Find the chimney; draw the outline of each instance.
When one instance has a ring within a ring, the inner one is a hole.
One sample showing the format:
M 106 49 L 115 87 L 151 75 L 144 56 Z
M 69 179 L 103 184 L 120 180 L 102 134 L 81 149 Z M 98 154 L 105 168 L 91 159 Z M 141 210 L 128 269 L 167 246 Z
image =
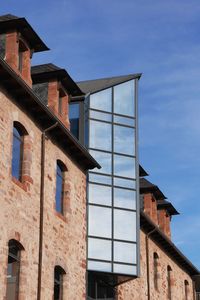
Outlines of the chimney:
M 171 230 L 170 225 L 171 217 L 166 210 L 167 209 L 162 209 L 158 211 L 158 218 L 159 228 L 166 234 L 168 238 L 171 238 Z
M 31 69 L 31 59 L 34 52 L 43 51 L 48 49 L 35 32 L 26 20 L 25 18 L 20 18 L 9 14 L 0 17 L 0 57 L 5 60 L 16 73 L 32 88 Z
M 176 215 L 180 214 L 178 212 L 171 203 L 165 200 L 159 200 L 157 201 L 158 217 L 158 224 L 160 229 L 170 238 L 171 238 L 171 231 L 170 224 L 172 216 L 172 215 Z
M 151 219 L 156 225 L 158 224 L 157 211 L 157 206 L 156 199 L 155 199 L 153 194 L 151 193 L 146 193 L 148 194 L 143 194 L 144 211 Z
M 69 114 L 68 114 L 70 98 L 72 96 L 79 96 L 83 95 L 83 93 L 69 75 L 65 70 L 58 67 L 52 64 L 43 64 L 45 65 L 33 66 L 31 70 L 33 85 L 33 90 L 43 103 L 49 107 L 52 111 L 63 123 L 70 130 Z

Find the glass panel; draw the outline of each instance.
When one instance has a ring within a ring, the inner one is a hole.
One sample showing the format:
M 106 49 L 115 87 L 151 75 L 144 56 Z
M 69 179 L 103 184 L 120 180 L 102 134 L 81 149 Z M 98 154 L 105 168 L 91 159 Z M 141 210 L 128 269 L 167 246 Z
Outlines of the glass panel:
M 91 95 L 90 98 L 90 108 L 98 109 L 101 110 L 111 112 L 112 108 L 112 89 L 110 88 L 105 90 L 104 90 L 97 93 Z
M 90 143 L 89 147 L 92 148 L 103 150 L 111 151 L 111 124 L 104 123 L 96 121 L 91 120 L 90 123 Z
M 111 206 L 111 187 L 104 186 L 98 185 L 93 184 L 89 183 L 89 202 L 92 203 L 100 204 L 105 205 Z
M 90 154 L 94 157 L 101 166 L 101 169 L 96 169 L 96 171 L 100 173 L 104 173 L 111 174 L 111 165 L 112 159 L 111 154 L 103 152 L 91 150 L 89 150 Z
M 125 211 L 117 209 L 114 209 L 114 237 L 115 239 L 131 241 L 136 241 L 136 214 L 135 212 Z
M 57 165 L 57 169 L 56 186 L 56 211 L 60 213 L 63 213 L 63 177 L 61 168 Z
M 114 115 L 114 123 L 118 123 L 126 125 L 135 127 L 135 119 L 125 117 Z
M 114 261 L 119 262 L 135 264 L 136 262 L 136 245 L 134 244 L 119 242 L 114 242 Z
M 130 81 L 121 84 L 114 87 L 114 113 L 122 114 L 132 116 L 134 116 L 134 81 Z
M 19 181 L 21 178 L 21 172 L 22 154 L 22 150 L 23 152 L 22 146 L 23 148 L 22 138 L 19 133 L 17 129 L 14 126 L 13 131 L 13 140 L 12 157 L 12 176 L 18 179 Z
M 98 119 L 101 120 L 111 122 L 112 120 L 112 115 L 110 114 L 99 112 L 92 110 L 90 110 L 90 118 Z
M 131 155 L 135 155 L 135 134 L 134 129 L 126 127 L 120 126 L 115 125 L 114 128 L 114 152 L 116 152 Z
M 89 238 L 88 241 L 88 257 L 90 258 L 103 260 L 107 260 L 111 261 L 111 241 L 99 239 Z
M 116 186 L 120 186 L 122 187 L 135 189 L 136 187 L 136 182 L 137 181 L 133 180 L 118 178 L 114 177 L 114 185 Z
M 109 176 L 100 175 L 92 173 L 89 173 L 89 181 L 91 182 L 95 182 L 105 184 L 111 185 L 111 177 Z
M 135 178 L 135 159 L 130 157 L 122 156 L 118 155 L 114 155 L 114 174 L 120 176 L 124 177 Z
M 88 234 L 94 236 L 104 237 L 111 238 L 111 209 L 109 208 L 107 208 L 92 206 L 90 204 L 89 209 L 89 226 L 88 224 L 89 229 Z
M 88 270 L 103 271 L 107 272 L 111 272 L 111 263 L 107 263 L 103 262 L 92 261 L 88 260 Z
M 74 136 L 78 139 L 79 137 L 79 118 L 80 112 L 79 103 L 74 103 L 69 105 L 69 114 L 70 126 L 70 130 Z
M 130 265 L 114 264 L 114 273 L 123 274 L 129 275 L 127 274 L 133 275 L 137 275 L 137 267 L 135 266 Z
M 126 190 L 124 189 L 114 188 L 114 206 L 117 207 L 127 208 L 132 209 L 136 209 L 136 192 L 134 191 Z

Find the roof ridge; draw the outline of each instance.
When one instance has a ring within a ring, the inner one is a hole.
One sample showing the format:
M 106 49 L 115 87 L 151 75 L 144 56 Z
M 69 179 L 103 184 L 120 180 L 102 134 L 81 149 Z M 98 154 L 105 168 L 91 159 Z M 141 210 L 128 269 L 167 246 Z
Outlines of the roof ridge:
M 99 80 L 97 81 L 104 80 L 115 79 L 120 78 L 124 78 L 130 76 L 138 76 L 136 75 L 140 76 L 143 74 L 141 73 L 129 73 L 131 74 L 117 75 L 119 76 L 104 77 L 100 78 L 92 79 L 77 81 L 77 83 L 90 82 L 95 81 Z

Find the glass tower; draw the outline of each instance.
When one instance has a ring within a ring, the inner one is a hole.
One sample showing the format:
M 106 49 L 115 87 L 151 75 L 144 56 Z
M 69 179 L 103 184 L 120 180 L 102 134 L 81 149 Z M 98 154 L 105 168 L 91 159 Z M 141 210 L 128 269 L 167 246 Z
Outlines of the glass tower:
M 106 274 L 112 278 L 111 281 L 117 283 L 127 280 L 127 277 L 137 277 L 139 273 L 139 196 L 138 189 L 139 171 L 137 147 L 137 90 L 139 77 L 136 76 L 128 80 L 120 82 L 120 80 L 113 82 L 105 87 L 90 92 L 86 97 L 84 103 L 84 111 L 80 114 L 83 121 L 84 119 L 85 145 L 91 154 L 98 162 L 102 168 L 93 170 L 88 172 L 87 197 L 87 268 L 89 273 L 98 274 Z M 73 103 L 70 109 L 74 110 L 77 103 Z M 97 81 L 90 82 L 97 85 Z M 99 299 L 98 297 L 88 299 Z

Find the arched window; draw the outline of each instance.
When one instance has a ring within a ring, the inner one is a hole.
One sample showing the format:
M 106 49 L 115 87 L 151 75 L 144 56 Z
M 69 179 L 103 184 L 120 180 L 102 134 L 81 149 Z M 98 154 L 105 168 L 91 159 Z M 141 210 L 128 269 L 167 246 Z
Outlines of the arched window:
M 13 136 L 12 155 L 12 176 L 21 181 L 22 177 L 22 170 L 23 154 L 24 136 L 27 133 L 23 127 L 18 122 L 14 122 L 13 131 Z
M 170 266 L 167 266 L 167 279 L 168 293 L 168 299 L 171 300 L 172 298 L 172 285 L 171 287 L 172 281 L 172 270 Z
M 6 300 L 14 300 L 18 299 L 19 289 L 19 284 L 20 264 L 20 256 L 21 250 L 24 250 L 23 246 L 18 242 L 15 240 L 10 240 L 8 244 L 8 258 L 7 277 L 7 283 L 6 296 Z
M 185 296 L 185 300 L 189 300 L 189 284 L 187 280 L 185 280 L 184 283 Z
M 155 252 L 154 251 L 153 257 L 153 261 L 154 267 L 153 265 L 154 271 L 154 287 L 157 291 L 158 289 L 158 281 L 159 277 L 158 268 L 158 262 L 159 258 L 157 253 Z
M 56 211 L 62 214 L 63 214 L 64 210 L 64 202 L 63 204 L 64 196 L 64 179 L 65 171 L 67 170 L 65 165 L 59 160 L 57 161 L 56 178 Z
M 55 266 L 54 271 L 54 300 L 63 300 L 63 277 L 66 273 L 63 268 L 59 266 Z

